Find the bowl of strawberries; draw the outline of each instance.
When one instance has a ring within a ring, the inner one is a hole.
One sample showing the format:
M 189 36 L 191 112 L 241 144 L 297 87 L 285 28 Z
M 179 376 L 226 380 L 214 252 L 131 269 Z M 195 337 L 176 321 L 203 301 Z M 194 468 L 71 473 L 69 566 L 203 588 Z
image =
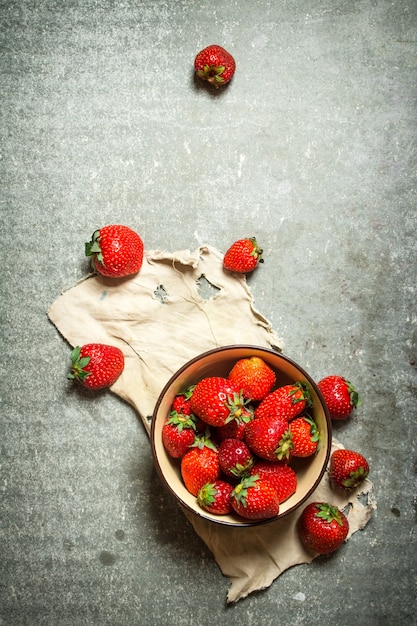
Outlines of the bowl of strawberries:
M 192 359 L 178 370 L 165 385 L 156 403 L 151 423 L 151 446 L 156 467 L 162 481 L 183 507 L 199 516 L 216 523 L 238 527 L 244 527 L 271 522 L 295 510 L 315 491 L 326 469 L 331 451 L 331 418 L 318 386 L 307 372 L 291 359 L 271 349 L 248 345 L 230 345 L 211 350 Z

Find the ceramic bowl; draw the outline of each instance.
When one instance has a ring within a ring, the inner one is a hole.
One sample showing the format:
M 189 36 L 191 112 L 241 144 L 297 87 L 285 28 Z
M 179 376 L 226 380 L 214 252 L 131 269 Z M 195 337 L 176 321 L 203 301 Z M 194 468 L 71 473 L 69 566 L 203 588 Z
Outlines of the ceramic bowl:
M 172 376 L 163 389 L 157 401 L 152 419 L 151 432 L 152 451 L 156 467 L 162 481 L 182 506 L 196 515 L 215 523 L 238 527 L 245 527 L 268 523 L 283 517 L 298 508 L 315 490 L 324 474 L 329 459 L 331 447 L 331 420 L 326 406 L 317 385 L 302 367 L 287 357 L 273 350 L 249 345 L 233 345 L 211 350 L 192 359 L 182 367 Z M 163 446 L 162 437 L 162 428 L 170 412 L 170 408 L 175 396 L 203 378 L 210 376 L 220 376 L 227 377 L 234 364 L 240 359 L 257 355 L 274 369 L 277 379 L 275 387 L 299 381 L 305 382 L 309 389 L 313 403 L 310 413 L 314 418 L 320 434 L 318 451 L 314 456 L 304 459 L 294 459 L 291 464 L 297 474 L 297 490 L 291 497 L 281 504 L 278 516 L 267 520 L 253 521 L 242 518 L 236 514 L 218 516 L 207 512 L 198 505 L 195 497 L 187 491 L 182 480 L 180 470 L 180 460 L 170 457 Z

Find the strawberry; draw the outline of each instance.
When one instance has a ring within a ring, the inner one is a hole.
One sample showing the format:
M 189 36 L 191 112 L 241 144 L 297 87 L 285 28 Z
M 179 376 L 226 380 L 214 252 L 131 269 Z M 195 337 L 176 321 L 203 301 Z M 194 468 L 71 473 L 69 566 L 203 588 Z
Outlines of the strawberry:
M 197 54 L 194 61 L 194 68 L 198 77 L 217 88 L 230 82 L 235 72 L 236 64 L 233 56 L 222 47 L 218 45 L 209 45 Z
M 238 439 L 226 439 L 219 445 L 219 461 L 220 467 L 224 474 L 230 477 L 240 477 L 248 473 L 254 462 L 254 458 L 246 443 Z
M 305 408 L 311 406 L 310 394 L 306 383 L 302 382 L 295 382 L 295 383 L 282 386 L 269 394 L 264 398 L 255 411 L 255 417 L 257 418 L 269 415 L 273 415 L 283 417 L 289 421 L 303 412 Z
M 206 377 L 199 381 L 195 387 L 191 399 L 191 404 L 192 412 L 208 424 L 215 427 L 223 426 L 234 419 L 242 419 L 242 415 L 250 418 L 252 411 L 250 407 L 246 407 L 246 402 L 238 386 L 224 377 L 215 377 Z
M 216 439 L 220 442 L 226 439 L 238 439 L 243 440 L 244 438 L 246 425 L 252 418 L 253 420 L 253 415 L 249 416 L 245 416 L 238 418 L 236 418 L 230 421 L 223 426 L 217 428 L 215 433 Z
M 248 273 L 253 271 L 259 264 L 264 262 L 262 256 L 263 250 L 259 247 L 255 238 L 244 238 L 234 242 L 225 253 L 223 261 L 224 268 L 229 271 L 239 273 Z
M 177 394 L 174 399 L 171 408 L 171 410 L 183 415 L 191 415 L 192 412 L 190 403 L 190 399 L 195 386 L 193 385 L 189 387 L 182 393 Z
M 233 511 L 231 503 L 231 493 L 234 487 L 229 483 L 219 479 L 214 482 L 205 484 L 199 491 L 197 495 L 197 501 L 200 507 L 213 514 L 224 515 Z
M 338 487 L 345 490 L 350 490 L 359 486 L 369 474 L 369 466 L 367 461 L 364 456 L 357 452 L 352 450 L 342 449 L 337 449 L 331 454 L 329 469 L 329 475 L 334 484 Z
M 340 376 L 336 375 L 332 375 L 324 378 L 317 385 L 323 397 L 329 411 L 332 420 L 343 420 L 348 418 L 354 409 L 362 404 L 361 399 L 351 382 Z
M 260 479 L 257 475 L 245 477 L 233 490 L 231 496 L 231 503 L 234 510 L 240 515 L 245 518 L 253 520 L 259 520 L 268 519 L 276 516 L 279 512 L 279 505 L 278 496 L 276 490 L 268 481 Z
M 189 448 L 194 443 L 196 427 L 194 416 L 189 416 L 180 414 L 175 411 L 172 411 L 170 416 L 165 422 L 162 428 L 162 440 L 165 448 L 171 457 L 176 458 L 181 458 Z
M 294 470 L 290 466 L 283 462 L 260 461 L 260 460 L 255 463 L 250 472 L 251 475 L 258 475 L 262 480 L 266 480 L 274 487 L 277 492 L 279 501 L 280 504 L 289 498 L 296 491 L 297 483 L 297 476 Z
M 181 475 L 188 491 L 193 495 L 197 497 L 199 491 L 206 483 L 216 481 L 220 476 L 220 471 L 218 450 L 215 445 L 211 442 L 208 436 L 197 438 L 192 447 L 185 453 L 181 460 Z
M 245 441 L 254 454 L 265 460 L 273 461 L 290 459 L 293 445 L 292 441 L 292 437 L 287 420 L 279 416 L 267 415 L 260 418 L 256 418 L 252 420 L 246 425 L 245 434 Z
M 269 394 L 276 381 L 276 377 L 275 373 L 269 365 L 260 357 L 253 356 L 249 358 L 244 358 L 237 361 L 230 372 L 228 378 L 237 384 L 242 390 L 244 397 L 255 401 L 259 401 Z
M 298 530 L 300 539 L 307 550 L 321 554 L 327 554 L 336 551 L 347 537 L 349 529 L 349 524 L 347 519 L 343 512 L 336 507 L 328 503 L 318 502 L 313 502 L 306 506 L 301 515 L 298 522 Z
M 316 423 L 310 417 L 301 416 L 292 420 L 289 424 L 289 429 L 292 435 L 293 448 L 292 451 L 292 456 L 297 457 L 308 457 L 314 454 L 318 448 L 319 440 L 319 432 Z
M 97 343 L 91 343 L 75 347 L 72 351 L 70 356 L 72 365 L 68 378 L 77 380 L 85 387 L 89 389 L 96 390 L 108 387 L 114 384 L 124 369 L 124 356 L 122 351 L 118 347 Z
M 127 226 L 117 224 L 105 226 L 94 232 L 90 242 L 85 243 L 85 254 L 92 257 L 92 263 L 93 267 L 98 273 L 107 277 L 119 278 L 135 274 L 140 270 L 143 262 L 144 248 L 143 242 L 139 235 Z

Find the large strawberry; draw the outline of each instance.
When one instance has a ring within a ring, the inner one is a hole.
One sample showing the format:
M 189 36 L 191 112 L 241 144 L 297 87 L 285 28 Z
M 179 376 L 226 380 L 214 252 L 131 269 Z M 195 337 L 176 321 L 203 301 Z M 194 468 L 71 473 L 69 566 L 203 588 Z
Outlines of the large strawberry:
M 289 422 L 289 428 L 292 435 L 293 448 L 292 451 L 292 456 L 297 457 L 307 457 L 311 456 L 316 452 L 319 442 L 319 432 L 316 424 L 313 419 L 305 416 L 299 416 Z
M 274 487 L 277 492 L 279 501 L 280 504 L 286 500 L 295 493 L 297 485 L 297 475 L 293 468 L 286 463 L 280 462 L 263 461 L 259 460 L 254 465 L 250 471 L 250 475 L 258 475 L 262 480 L 266 480 Z
M 264 262 L 262 256 L 263 250 L 259 247 L 255 238 L 244 238 L 234 242 L 225 253 L 223 261 L 223 265 L 225 269 L 232 272 L 245 274 L 253 271 L 259 264 Z
M 212 44 L 200 51 L 196 56 L 194 62 L 194 68 L 196 73 L 199 78 L 207 82 L 217 88 L 230 82 L 235 72 L 236 64 L 233 56 L 222 47 L 218 45 Z
M 197 383 L 195 387 L 190 401 L 192 412 L 199 417 L 205 422 L 211 426 L 218 427 L 223 426 L 234 419 L 240 420 L 245 414 L 249 419 L 252 414 L 251 408 L 246 406 L 246 402 L 240 389 L 236 384 L 223 377 L 205 377 Z
M 213 514 L 223 515 L 232 512 L 231 498 L 231 494 L 233 487 L 230 483 L 219 479 L 214 482 L 205 484 L 199 491 L 197 497 L 197 501 L 200 507 Z
M 277 493 L 275 489 L 268 481 L 260 479 L 257 475 L 245 477 L 233 490 L 231 496 L 231 503 L 234 510 L 242 517 L 253 520 L 259 520 L 268 519 L 276 516 L 279 512 L 279 502 Z
M 255 417 L 257 418 L 269 415 L 273 415 L 283 417 L 289 421 L 303 412 L 305 408 L 311 405 L 311 399 L 309 390 L 306 383 L 299 381 L 292 384 L 285 385 L 278 388 L 266 396 L 259 405 L 255 411 Z
M 346 419 L 350 416 L 354 409 L 362 404 L 361 398 L 350 381 L 338 375 L 332 375 L 324 378 L 318 382 L 318 387 L 324 399 L 332 419 L 335 420 L 342 420 Z
M 193 445 L 195 438 L 196 425 L 194 416 L 189 416 L 177 413 L 176 411 L 172 411 L 170 416 L 165 422 L 162 428 L 162 440 L 165 448 L 171 457 L 176 458 L 181 458 L 185 453 L 189 447 Z
M 114 384 L 124 369 L 124 356 L 122 351 L 117 347 L 99 343 L 90 343 L 82 346 L 78 346 L 73 349 L 71 353 L 71 360 L 72 366 L 67 378 L 77 380 L 85 387 L 94 390 L 109 387 Z
M 245 397 L 254 401 L 259 401 L 269 394 L 276 381 L 276 375 L 273 369 L 261 358 L 256 356 L 253 356 L 248 358 L 244 358 L 237 361 L 230 372 L 228 378 L 236 383 L 242 390 Z
M 267 415 L 260 418 L 256 418 L 252 420 L 246 425 L 245 434 L 245 440 L 248 445 L 254 454 L 265 460 L 275 461 L 280 460 L 290 460 L 293 446 L 292 437 L 287 420 L 281 417 L 272 415 L 272 416 Z
M 349 528 L 349 524 L 347 519 L 343 512 L 336 507 L 328 503 L 320 502 L 313 502 L 306 506 L 301 515 L 298 522 L 298 530 L 300 539 L 307 550 L 321 554 L 327 554 L 333 552 L 338 549 L 345 540 L 348 534 Z
M 85 243 L 85 254 L 92 257 L 92 265 L 97 272 L 107 277 L 119 278 L 135 274 L 140 270 L 143 262 L 144 248 L 143 242 L 139 235 L 127 226 L 117 224 L 105 226 L 94 232 L 90 242 Z
M 359 486 L 369 474 L 369 464 L 363 455 L 355 451 L 346 449 L 337 449 L 331 454 L 329 469 L 329 475 L 334 484 L 338 487 L 345 490 L 351 490 Z
M 210 483 L 216 481 L 220 476 L 220 467 L 217 447 L 211 442 L 208 436 L 200 438 L 196 437 L 196 440 L 192 447 L 185 453 L 181 460 L 181 474 L 185 485 L 187 489 L 192 495 L 197 496 L 199 491 L 206 483 Z
M 254 458 L 246 443 L 238 439 L 227 439 L 222 441 L 219 447 L 219 459 L 220 467 L 224 474 L 230 477 L 241 477 L 249 472 L 254 463 Z

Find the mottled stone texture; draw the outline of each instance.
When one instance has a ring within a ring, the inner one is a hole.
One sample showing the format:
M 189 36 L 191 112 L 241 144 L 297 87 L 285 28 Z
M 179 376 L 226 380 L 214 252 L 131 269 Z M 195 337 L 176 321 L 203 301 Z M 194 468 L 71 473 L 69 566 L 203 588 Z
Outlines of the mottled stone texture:
M 415 606 L 416 354 L 416 3 L 412 0 L 321 0 L 213 2 L 186 0 L 4 0 L 0 3 L 1 63 L 1 330 L 2 342 L 0 623 L 9 626 L 147 625 L 152 626 L 295 624 L 412 624 Z M 209 243 L 224 251 L 235 238 L 255 235 L 264 249 L 265 263 L 249 280 L 257 307 L 286 341 L 286 354 L 303 364 L 315 379 L 337 372 L 353 380 L 363 396 L 363 407 L 334 433 L 346 446 L 360 450 L 369 460 L 379 506 L 369 525 L 337 553 L 288 571 L 267 590 L 226 609 L 227 581 L 157 478 L 145 432 L 132 409 L 106 391 L 93 397 L 66 382 L 70 349 L 47 320 L 46 309 L 59 293 L 87 273 L 84 244 L 97 227 L 118 220 L 140 231 L 147 248 L 177 250 Z M 192 66 L 195 53 L 210 42 L 222 44 L 236 57 L 237 73 L 227 90 L 213 95 L 194 81 Z

